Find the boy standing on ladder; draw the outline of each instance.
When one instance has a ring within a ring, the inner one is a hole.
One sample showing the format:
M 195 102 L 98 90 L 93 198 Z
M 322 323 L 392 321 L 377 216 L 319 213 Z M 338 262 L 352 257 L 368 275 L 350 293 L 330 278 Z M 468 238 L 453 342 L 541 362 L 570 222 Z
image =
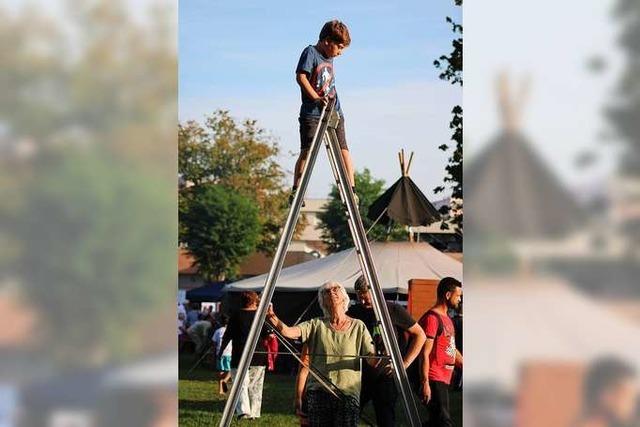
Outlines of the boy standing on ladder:
M 339 126 L 336 130 L 341 150 L 352 188 L 355 187 L 354 171 L 349 151 L 347 146 L 345 133 L 344 118 L 337 95 L 335 84 L 335 76 L 333 68 L 333 59 L 341 54 L 350 44 L 351 40 L 347 26 L 338 20 L 333 20 L 324 24 L 320 33 L 318 42 L 314 45 L 310 45 L 303 50 L 296 69 L 296 80 L 301 89 L 301 96 L 302 102 L 299 117 L 301 150 L 295 165 L 293 186 L 289 200 L 290 204 L 293 199 L 303 172 L 308 154 L 320 117 L 323 107 L 327 105 L 329 99 L 336 98 L 335 109 L 340 116 Z

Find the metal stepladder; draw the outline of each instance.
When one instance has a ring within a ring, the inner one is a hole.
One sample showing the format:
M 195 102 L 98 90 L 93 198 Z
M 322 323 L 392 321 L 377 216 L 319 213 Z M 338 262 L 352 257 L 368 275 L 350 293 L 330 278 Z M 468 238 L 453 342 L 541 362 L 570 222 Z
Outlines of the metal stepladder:
M 241 387 L 243 383 L 266 317 L 267 310 L 273 296 L 277 279 L 282 269 L 287 249 L 292 238 L 303 200 L 318 154 L 321 140 L 324 142 L 337 186 L 346 210 L 347 219 L 362 272 L 371 290 L 374 311 L 380 322 L 382 339 L 392 364 L 395 382 L 402 399 L 407 418 L 411 426 L 416 427 L 421 425 L 418 409 L 411 390 L 406 372 L 403 366 L 402 358 L 377 273 L 366 234 L 342 156 L 336 132 L 340 117 L 335 110 L 335 99 L 331 99 L 322 110 L 319 123 L 314 136 L 300 182 L 299 188 L 294 196 L 275 255 L 262 292 L 260 302 L 253 321 L 222 416 L 220 423 L 220 427 L 229 427 L 239 398 Z

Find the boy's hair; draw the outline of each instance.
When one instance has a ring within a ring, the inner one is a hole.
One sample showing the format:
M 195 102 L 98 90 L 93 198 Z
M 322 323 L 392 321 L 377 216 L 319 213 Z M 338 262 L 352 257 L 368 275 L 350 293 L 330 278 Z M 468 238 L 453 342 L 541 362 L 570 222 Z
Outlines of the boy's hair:
M 437 297 L 439 302 L 442 302 L 446 300 L 446 294 L 449 292 L 453 292 L 458 287 L 462 287 L 462 284 L 457 279 L 450 277 L 446 277 L 441 279 L 438 285 L 437 290 Z
M 346 47 L 350 45 L 351 41 L 349 31 L 346 25 L 340 21 L 336 20 L 332 20 L 325 23 L 322 28 L 319 37 L 320 41 L 327 39 L 333 42 L 338 44 L 342 44 Z

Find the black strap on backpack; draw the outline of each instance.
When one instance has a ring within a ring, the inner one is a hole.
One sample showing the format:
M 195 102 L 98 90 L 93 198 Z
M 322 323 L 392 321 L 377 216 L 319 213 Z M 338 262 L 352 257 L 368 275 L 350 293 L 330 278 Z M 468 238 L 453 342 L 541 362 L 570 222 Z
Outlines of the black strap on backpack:
M 440 315 L 433 310 L 428 310 L 420 319 L 418 323 L 422 326 L 423 324 L 426 330 L 426 321 L 428 316 L 431 315 L 436 317 L 438 324 L 438 325 L 435 337 L 431 338 L 435 340 L 437 338 L 444 332 L 444 327 L 442 319 Z

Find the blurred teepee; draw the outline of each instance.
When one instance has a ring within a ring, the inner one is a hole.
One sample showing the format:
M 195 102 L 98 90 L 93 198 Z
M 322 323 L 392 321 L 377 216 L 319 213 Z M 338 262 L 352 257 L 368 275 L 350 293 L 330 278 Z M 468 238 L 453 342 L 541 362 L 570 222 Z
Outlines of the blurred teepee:
M 498 79 L 498 93 L 499 105 L 502 117 L 502 128 L 496 137 L 467 166 L 464 172 L 466 223 L 471 225 L 474 230 L 484 233 L 501 235 L 510 238 L 545 238 L 563 235 L 579 224 L 583 216 L 574 198 L 562 185 L 541 157 L 533 150 L 529 141 L 521 131 L 520 126 L 524 104 L 529 87 L 528 79 L 524 81 L 517 97 L 512 96 L 507 75 L 503 72 Z

